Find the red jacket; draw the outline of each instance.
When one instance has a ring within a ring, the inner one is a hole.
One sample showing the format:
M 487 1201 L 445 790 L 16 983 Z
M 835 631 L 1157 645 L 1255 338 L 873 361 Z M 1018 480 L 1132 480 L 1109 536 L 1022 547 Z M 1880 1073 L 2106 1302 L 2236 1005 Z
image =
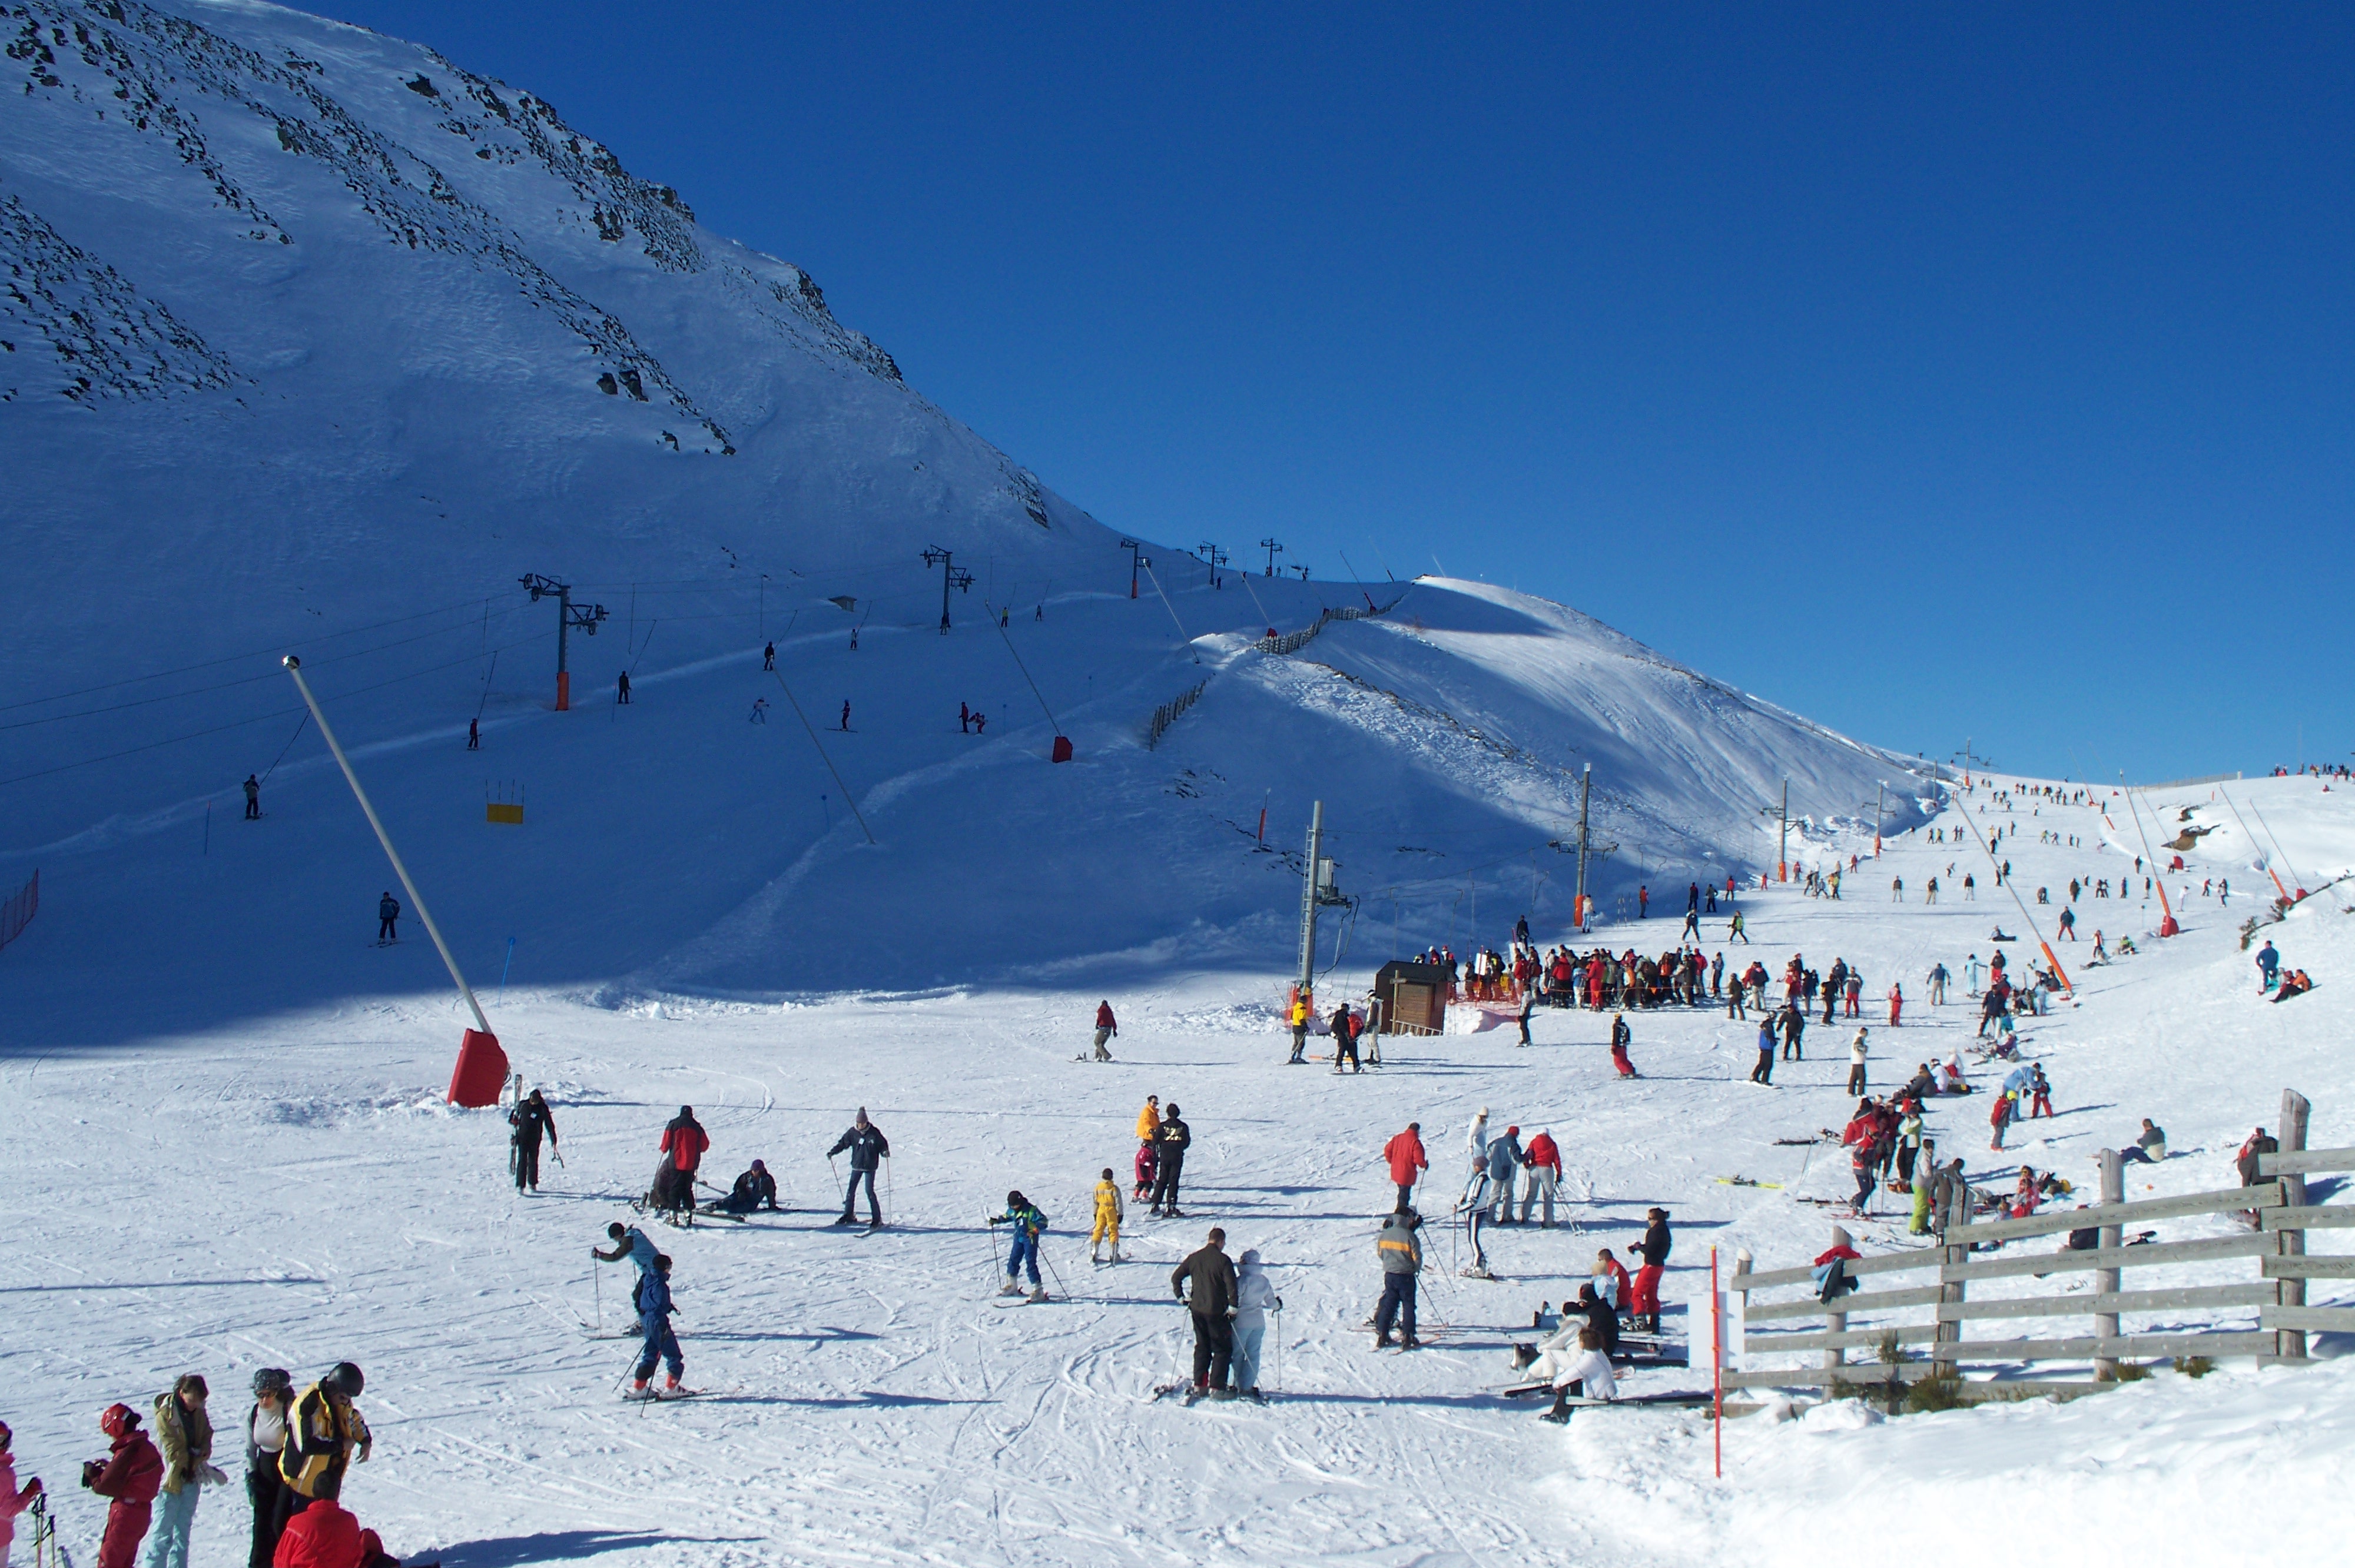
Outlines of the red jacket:
M 154 1502 L 164 1478 L 164 1466 L 155 1446 L 144 1432 L 133 1431 L 112 1444 L 110 1457 L 100 1476 L 91 1485 L 91 1491 L 125 1506 L 144 1507 Z
M 697 1170 L 701 1157 L 710 1145 L 708 1135 L 696 1124 L 674 1125 L 665 1127 L 659 1150 L 671 1156 L 674 1165 L 682 1171 L 692 1172 Z
M 1557 1145 L 1548 1133 L 1541 1132 L 1533 1139 L 1526 1149 L 1526 1161 L 1532 1168 L 1550 1168 L 1559 1176 L 1561 1170 L 1560 1152 Z
M 1095 1027 L 1101 1029 L 1116 1030 L 1116 1023 L 1113 1011 L 1107 1001 L 1100 1003 L 1095 1021 Z
M 291 1520 L 281 1536 L 272 1561 L 274 1568 L 360 1568 L 364 1561 L 361 1530 L 355 1516 L 332 1499 L 318 1499 Z
M 1387 1143 L 1383 1151 L 1394 1185 L 1408 1186 L 1415 1182 L 1417 1171 L 1428 1169 L 1426 1154 L 1418 1134 L 1411 1128 L 1397 1134 Z

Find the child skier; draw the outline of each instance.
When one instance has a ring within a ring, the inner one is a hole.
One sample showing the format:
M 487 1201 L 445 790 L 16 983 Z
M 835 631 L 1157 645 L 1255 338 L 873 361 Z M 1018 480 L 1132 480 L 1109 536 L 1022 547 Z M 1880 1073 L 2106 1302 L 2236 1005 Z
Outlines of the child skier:
M 1028 1300 L 1040 1303 L 1048 1298 L 1041 1283 L 1038 1257 L 1038 1242 L 1048 1224 L 1047 1217 L 1017 1189 L 1007 1194 L 1006 1213 L 987 1218 L 990 1226 L 1005 1224 L 1013 1225 L 1013 1239 L 1007 1261 L 1005 1285 L 999 1293 L 1004 1296 L 1021 1296 L 1018 1276 L 1026 1264 L 1030 1287 Z
M 1101 1181 L 1095 1190 L 1091 1262 L 1103 1262 L 1096 1254 L 1108 1235 L 1112 1245 L 1111 1263 L 1123 1261 L 1118 1248 L 1120 1226 L 1124 1214 L 1122 1201 L 1113 1168 L 1103 1169 Z
M 642 1399 L 656 1397 L 648 1385 L 658 1358 L 666 1363 L 666 1394 L 677 1394 L 680 1390 L 684 1358 L 669 1320 L 674 1306 L 667 1281 L 672 1261 L 666 1255 L 657 1255 L 653 1268 L 641 1272 L 633 1298 L 644 1339 L 644 1348 L 636 1368 L 632 1397 Z

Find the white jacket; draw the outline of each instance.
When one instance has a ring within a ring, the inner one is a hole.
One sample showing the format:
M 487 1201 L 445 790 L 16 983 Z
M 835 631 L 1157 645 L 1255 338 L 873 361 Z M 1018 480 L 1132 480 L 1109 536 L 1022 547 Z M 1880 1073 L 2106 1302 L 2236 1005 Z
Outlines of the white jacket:
M 1607 1356 L 1602 1351 L 1583 1350 L 1561 1365 L 1552 1381 L 1554 1388 L 1562 1389 L 1574 1381 L 1582 1383 L 1582 1397 L 1614 1401 L 1617 1396 L 1615 1378 Z
M 1850 1049 L 1851 1065 L 1862 1065 L 1868 1060 L 1868 1031 L 1860 1027 L 1852 1039 Z
M 1264 1313 L 1275 1306 L 1278 1298 L 1263 1266 L 1254 1266 L 1239 1270 L 1234 1324 L 1238 1329 L 1264 1327 Z

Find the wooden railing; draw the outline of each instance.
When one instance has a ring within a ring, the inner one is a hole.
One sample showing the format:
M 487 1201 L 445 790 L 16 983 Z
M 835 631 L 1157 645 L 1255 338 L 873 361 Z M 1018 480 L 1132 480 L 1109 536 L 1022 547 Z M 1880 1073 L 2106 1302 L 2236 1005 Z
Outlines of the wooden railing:
M 1847 1262 L 1846 1270 L 1861 1281 L 1932 1272 L 1934 1284 L 1854 1291 L 1827 1303 L 1816 1298 L 1812 1267 L 1754 1271 L 1742 1254 L 1728 1286 L 1742 1319 L 1742 1367 L 1723 1377 L 1727 1389 L 1913 1383 L 1977 1363 L 2012 1367 L 2041 1361 L 2092 1361 L 2092 1379 L 1966 1381 L 1956 1395 L 1965 1399 L 2080 1393 L 2114 1385 L 2121 1362 L 2136 1358 L 2252 1356 L 2264 1361 L 2305 1360 L 2308 1330 L 2355 1330 L 2355 1308 L 2307 1306 L 2307 1280 L 2355 1278 L 2355 1255 L 2308 1256 L 2307 1232 L 2355 1227 L 2355 1206 L 2317 1207 L 2306 1202 L 2305 1173 L 2355 1170 L 2355 1148 L 2306 1150 L 2308 1102 L 2295 1091 L 2285 1091 L 2279 1154 L 2260 1156 L 2255 1185 L 2141 1202 L 2123 1201 L 2123 1162 L 2114 1150 L 2101 1155 L 2102 1202 L 2089 1207 L 1974 1224 L 1967 1189 L 1958 1183 L 1935 1246 Z M 2246 1234 L 2127 1245 L 2126 1226 L 2229 1212 L 2254 1213 L 2256 1226 Z M 2257 1258 L 2256 1278 L 2234 1283 L 2124 1289 L 2125 1272 L 2210 1264 L 2244 1257 Z M 2256 1308 L 2257 1328 L 2129 1332 L 2121 1326 L 2124 1316 Z M 2093 1274 L 2091 1291 L 1972 1299 L 1974 1283 Z M 1973 1324 L 2091 1317 L 2091 1333 L 2034 1338 L 1966 1337 Z M 2098 1230 L 2095 1247 L 2019 1256 L 1986 1256 L 1978 1246 L 2083 1230 Z M 1821 1351 L 1817 1366 L 1755 1367 L 1754 1358 Z M 1758 1301 L 1758 1296 L 1798 1287 L 1810 1293 L 1803 1299 Z M 1871 1350 L 1883 1359 L 1857 1364 L 1847 1360 L 1851 1350 Z M 1849 1245 L 1849 1233 L 1835 1225 L 1834 1245 Z

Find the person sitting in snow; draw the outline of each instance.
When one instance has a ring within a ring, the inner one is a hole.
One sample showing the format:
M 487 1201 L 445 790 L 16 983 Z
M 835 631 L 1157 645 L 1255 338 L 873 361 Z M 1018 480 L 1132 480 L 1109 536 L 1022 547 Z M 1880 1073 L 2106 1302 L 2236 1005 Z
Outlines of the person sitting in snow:
M 776 1183 L 762 1160 L 754 1160 L 750 1169 L 736 1178 L 732 1190 L 718 1205 L 719 1211 L 741 1218 L 764 1206 L 773 1212 L 778 1210 Z

